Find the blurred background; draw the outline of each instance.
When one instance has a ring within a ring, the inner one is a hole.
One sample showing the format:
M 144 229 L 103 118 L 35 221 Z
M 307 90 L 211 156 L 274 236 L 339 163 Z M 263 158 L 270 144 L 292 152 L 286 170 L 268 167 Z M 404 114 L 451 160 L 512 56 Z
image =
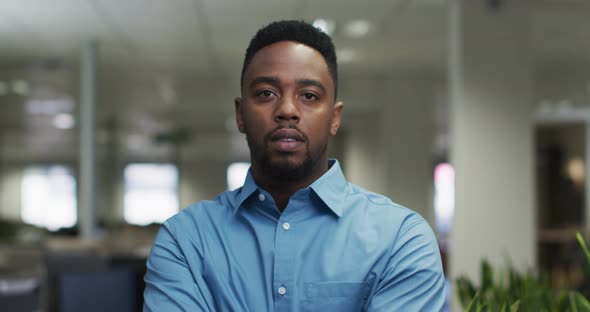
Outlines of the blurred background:
M 305 19 L 331 35 L 336 45 L 340 72 L 339 97 L 345 104 L 342 128 L 330 145 L 330 156 L 338 158 L 349 181 L 385 195 L 425 216 L 437 234 L 449 283 L 462 274 L 478 281 L 480 261 L 486 259 L 499 268 L 509 261 L 517 268 L 545 273 L 554 289 L 582 287 L 583 256 L 574 238 L 577 230 L 587 235 L 590 222 L 587 175 L 590 144 L 590 2 L 583 0 L 370 0 L 249 0 L 4 0 L 0 2 L 0 311 L 91 311 L 89 305 L 99 310 L 136 311 L 141 306 L 145 260 L 160 223 L 191 203 L 215 197 L 219 192 L 241 186 L 248 167 L 249 154 L 246 142 L 235 126 L 233 98 L 240 94 L 239 77 L 246 46 L 257 29 L 276 19 Z

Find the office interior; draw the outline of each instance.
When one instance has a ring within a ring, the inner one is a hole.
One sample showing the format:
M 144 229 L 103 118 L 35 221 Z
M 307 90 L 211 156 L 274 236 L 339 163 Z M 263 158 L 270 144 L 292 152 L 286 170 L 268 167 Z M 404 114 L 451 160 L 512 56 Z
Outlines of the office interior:
M 341 129 L 329 146 L 330 156 L 338 159 L 348 180 L 417 211 L 430 223 L 438 238 L 451 293 L 454 279 L 464 275 L 478 282 L 481 261 L 486 258 L 498 269 L 509 261 L 518 269 L 546 273 L 554 289 L 583 286 L 584 259 L 574 235 L 577 231 L 588 237 L 590 224 L 590 184 L 586 182 L 590 169 L 590 2 L 581 0 L 399 0 L 345 1 L 129 0 L 84 0 L 26 1 L 8 0 L 0 2 L 0 305 L 24 311 L 91 311 L 89 306 L 102 310 L 131 311 L 141 310 L 142 277 L 152 241 L 162 221 L 194 202 L 213 198 L 220 192 L 239 186 L 248 167 L 249 153 L 245 138 L 236 128 L 233 99 L 240 94 L 240 73 L 245 49 L 255 30 L 275 19 L 304 19 L 331 34 L 337 48 L 340 75 L 338 96 L 345 104 Z

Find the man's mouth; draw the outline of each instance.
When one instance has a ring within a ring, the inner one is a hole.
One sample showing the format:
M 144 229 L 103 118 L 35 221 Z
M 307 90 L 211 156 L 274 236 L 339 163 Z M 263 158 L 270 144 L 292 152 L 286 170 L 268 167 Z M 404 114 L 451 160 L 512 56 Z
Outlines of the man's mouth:
M 273 133 L 272 132 L 271 138 L 270 136 L 271 141 L 294 142 L 303 142 L 304 140 L 304 136 L 297 130 L 288 128 L 284 128 L 278 130 Z
M 297 151 L 304 146 L 304 142 L 305 138 L 300 132 L 294 129 L 280 129 L 271 134 L 270 138 L 271 144 L 274 148 L 280 152 L 288 153 Z

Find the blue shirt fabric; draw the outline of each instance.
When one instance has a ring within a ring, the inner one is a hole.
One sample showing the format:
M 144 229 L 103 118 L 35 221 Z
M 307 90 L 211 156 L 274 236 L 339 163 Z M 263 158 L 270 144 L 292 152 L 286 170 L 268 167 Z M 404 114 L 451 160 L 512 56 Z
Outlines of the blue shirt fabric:
M 310 186 L 294 193 L 282 214 L 277 208 L 271 195 L 258 187 L 249 173 L 243 186 L 235 191 L 225 191 L 213 200 L 199 202 L 185 209 L 162 224 L 151 251 L 147 265 L 144 311 L 416 311 L 441 311 L 445 298 L 445 284 L 437 242 L 427 222 L 415 212 L 394 203 L 385 197 L 365 190 L 346 181 L 337 161 L 330 159 L 330 169 Z

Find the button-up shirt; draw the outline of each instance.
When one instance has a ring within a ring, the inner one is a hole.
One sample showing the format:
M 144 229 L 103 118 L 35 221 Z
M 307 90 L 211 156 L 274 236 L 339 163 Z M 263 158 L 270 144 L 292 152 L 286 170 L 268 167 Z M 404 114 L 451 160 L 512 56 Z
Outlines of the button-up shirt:
M 346 181 L 337 161 L 331 159 L 329 170 L 309 186 L 294 193 L 282 213 L 277 208 L 270 194 L 257 186 L 250 172 L 242 188 L 224 192 L 211 201 L 201 201 L 185 209 L 162 224 L 151 251 L 147 265 L 144 311 L 421 311 L 440 311 L 445 300 L 444 279 L 437 242 L 427 222 L 415 212 L 394 203 L 386 197 L 370 192 Z

